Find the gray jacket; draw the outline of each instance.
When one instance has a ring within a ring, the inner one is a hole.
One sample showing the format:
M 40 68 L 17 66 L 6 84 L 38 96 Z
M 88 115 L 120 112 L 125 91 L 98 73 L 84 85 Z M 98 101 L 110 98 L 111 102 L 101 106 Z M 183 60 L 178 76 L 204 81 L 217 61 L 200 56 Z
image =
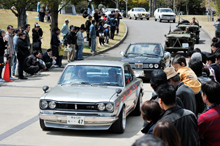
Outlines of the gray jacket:
M 5 37 L 6 38 L 8 39 L 8 44 L 10 47 L 10 48 L 5 50 L 5 54 L 9 55 L 13 55 L 15 53 L 14 48 L 13 38 L 13 34 L 8 34 L 10 33 L 6 32 Z
M 213 26 L 215 26 L 215 31 L 220 32 L 220 22 L 214 22 Z
M 78 31 L 77 36 L 77 45 L 84 45 L 84 34 L 80 31 Z

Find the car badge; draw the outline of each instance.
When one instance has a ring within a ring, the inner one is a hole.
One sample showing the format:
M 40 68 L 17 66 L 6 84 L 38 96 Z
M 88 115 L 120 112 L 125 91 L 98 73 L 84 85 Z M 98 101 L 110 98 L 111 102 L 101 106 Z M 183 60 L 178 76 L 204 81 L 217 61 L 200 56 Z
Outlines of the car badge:
M 75 108 L 77 111 L 77 104 L 75 104 Z

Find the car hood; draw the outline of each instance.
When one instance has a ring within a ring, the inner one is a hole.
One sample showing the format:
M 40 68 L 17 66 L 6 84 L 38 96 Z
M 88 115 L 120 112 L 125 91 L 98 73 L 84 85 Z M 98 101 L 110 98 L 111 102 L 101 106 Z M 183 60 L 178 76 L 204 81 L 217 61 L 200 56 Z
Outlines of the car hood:
M 110 101 L 111 97 L 117 92 L 115 92 L 116 88 L 114 87 L 99 86 L 75 85 L 57 85 L 57 86 L 47 93 L 47 95 L 43 98 L 45 99 L 59 101 L 63 101 L 82 102 L 102 102 L 106 101 L 106 102 Z
M 134 12 L 137 14 L 149 14 L 149 12 Z
M 159 56 L 152 56 L 154 57 L 150 56 L 146 57 L 138 56 L 134 56 L 130 57 L 125 57 L 121 59 L 121 61 L 131 63 L 159 63 L 161 59 L 161 57 Z
M 175 13 L 171 12 L 163 12 L 160 14 L 165 15 L 177 15 Z

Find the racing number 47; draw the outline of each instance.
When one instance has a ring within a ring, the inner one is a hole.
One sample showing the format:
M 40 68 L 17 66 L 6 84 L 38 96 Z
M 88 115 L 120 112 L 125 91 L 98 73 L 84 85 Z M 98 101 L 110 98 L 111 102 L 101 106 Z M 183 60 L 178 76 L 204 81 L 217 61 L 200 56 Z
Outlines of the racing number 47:
M 78 122 L 80 124 L 84 123 L 83 122 L 83 119 L 79 119 Z

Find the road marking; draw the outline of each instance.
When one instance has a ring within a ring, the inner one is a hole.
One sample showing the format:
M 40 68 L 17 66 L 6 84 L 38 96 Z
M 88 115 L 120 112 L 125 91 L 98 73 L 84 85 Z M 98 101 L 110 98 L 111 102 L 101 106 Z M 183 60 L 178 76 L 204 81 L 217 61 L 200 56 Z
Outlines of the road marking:
M 39 117 L 38 115 L 34 117 L 27 121 L 23 123 L 22 123 L 19 125 L 5 132 L 0 135 L 0 141 L 1 141 L 10 136 L 27 127 L 37 121 L 38 121 Z
M 0 98 L 6 98 L 4 97 L 9 98 L 41 98 L 39 97 L 31 97 L 19 96 L 0 96 Z

